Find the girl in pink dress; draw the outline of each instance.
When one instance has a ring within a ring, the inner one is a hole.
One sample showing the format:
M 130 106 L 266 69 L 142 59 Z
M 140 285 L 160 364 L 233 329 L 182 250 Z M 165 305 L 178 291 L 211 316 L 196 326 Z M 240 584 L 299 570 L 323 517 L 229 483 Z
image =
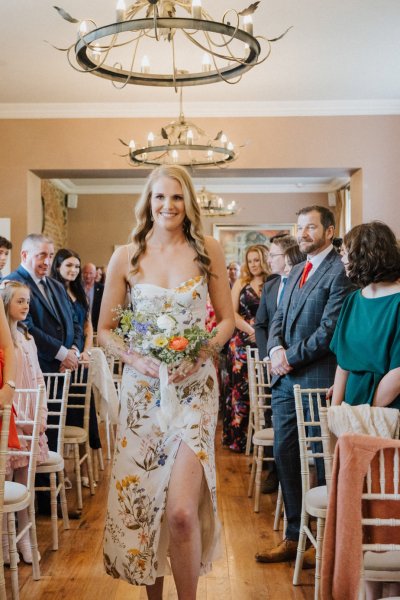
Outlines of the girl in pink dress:
M 16 389 L 35 389 L 41 384 L 45 384 L 42 372 L 39 365 L 35 341 L 21 322 L 25 319 L 29 311 L 30 291 L 28 287 L 16 281 L 7 281 L 0 291 L 4 304 L 5 311 L 10 328 L 15 350 L 17 362 L 16 377 Z M 9 457 L 7 465 L 7 478 L 23 484 L 27 484 L 28 468 L 28 457 Z M 45 461 L 49 457 L 49 452 L 45 430 L 47 426 L 47 404 L 45 403 L 42 409 L 40 427 L 38 463 Z M 18 549 L 25 563 L 32 563 L 32 558 L 28 531 L 18 542 Z M 18 420 L 33 419 L 35 408 L 34 403 L 28 400 L 24 406 L 21 402 L 16 407 Z M 18 512 L 18 530 L 23 529 L 27 522 L 28 516 L 27 509 Z M 4 562 L 7 562 L 8 554 L 8 540 L 3 538 Z

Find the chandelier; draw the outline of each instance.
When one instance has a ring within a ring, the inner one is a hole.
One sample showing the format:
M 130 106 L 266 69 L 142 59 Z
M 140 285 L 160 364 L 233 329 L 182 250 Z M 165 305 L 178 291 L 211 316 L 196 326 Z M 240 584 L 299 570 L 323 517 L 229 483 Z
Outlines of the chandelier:
M 203 186 L 198 193 L 197 191 L 197 201 L 199 205 L 202 216 L 225 216 L 234 215 L 237 211 L 236 201 L 230 202 L 226 207 L 222 198 L 216 194 L 209 191 Z
M 78 25 L 78 38 L 67 48 L 53 47 L 66 53 L 70 64 L 74 69 L 108 79 L 117 87 L 124 87 L 128 84 L 178 87 L 206 84 L 222 81 L 237 83 L 245 72 L 266 60 L 271 52 L 271 44 L 281 39 L 290 28 L 281 35 L 271 39 L 253 33 L 252 17 L 259 4 L 258 0 L 240 12 L 233 9 L 226 10 L 220 21 L 214 20 L 201 4 L 201 0 L 137 0 L 127 7 L 124 0 L 117 0 L 115 22 L 98 27 L 92 19 L 77 20 L 60 7 L 54 7 L 65 20 Z M 153 65 L 157 57 L 157 68 Z
M 129 163 L 133 166 L 148 165 L 177 164 L 188 167 L 206 167 L 214 166 L 223 167 L 237 158 L 238 154 L 233 144 L 221 129 L 213 139 L 192 121 L 188 121 L 183 114 L 182 95 L 182 88 L 180 88 L 180 111 L 179 118 L 162 127 L 159 133 L 149 132 L 146 145 L 136 148 L 136 142 L 132 139 L 129 144 L 120 139 L 121 143 L 129 148 L 129 153 L 124 157 L 129 157 Z

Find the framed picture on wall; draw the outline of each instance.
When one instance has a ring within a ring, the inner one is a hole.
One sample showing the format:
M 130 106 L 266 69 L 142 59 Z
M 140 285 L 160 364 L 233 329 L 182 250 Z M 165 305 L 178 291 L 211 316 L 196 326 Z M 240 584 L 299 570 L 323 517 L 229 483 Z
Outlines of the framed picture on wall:
M 264 244 L 269 245 L 271 238 L 276 235 L 281 234 L 295 235 L 295 224 L 281 224 L 239 225 L 222 225 L 214 224 L 213 229 L 213 237 L 220 241 L 225 255 L 227 264 L 232 261 L 243 263 L 246 249 L 250 246 L 256 244 Z

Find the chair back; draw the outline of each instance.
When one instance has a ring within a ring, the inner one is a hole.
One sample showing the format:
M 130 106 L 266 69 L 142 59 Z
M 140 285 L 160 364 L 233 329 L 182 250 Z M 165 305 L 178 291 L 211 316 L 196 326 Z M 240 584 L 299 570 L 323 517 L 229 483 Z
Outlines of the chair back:
M 71 375 L 71 371 L 68 370 L 63 373 L 45 373 L 44 376 L 46 385 L 46 389 L 48 412 L 48 417 L 47 430 L 53 429 L 58 431 L 57 442 L 57 453 L 63 456 L 64 440 L 64 434 L 69 391 Z
M 6 465 L 6 461 L 8 453 L 8 441 L 12 404 L 0 408 L 1 429 L 0 442 L 0 540 L 1 540 L 3 521 L 4 487 Z M 0 542 L 0 598 L 5 597 L 4 560 L 3 559 L 3 546 Z
M 9 449 L 8 456 L 26 456 L 29 458 L 28 469 L 28 475 L 26 487 L 32 495 L 34 492 L 35 472 L 39 446 L 39 435 L 42 416 L 41 414 L 45 401 L 45 386 L 41 383 L 37 389 L 16 389 L 13 402 L 18 416 L 15 421 L 17 426 L 18 435 L 21 445 L 21 450 Z M 28 415 L 33 412 L 33 419 Z
M 90 404 L 92 388 L 92 361 L 81 361 L 79 364 L 77 369 L 71 373 L 70 387 L 68 394 L 68 405 L 67 409 L 79 409 L 83 411 L 83 428 L 87 432 L 89 432 L 89 426 Z
M 122 360 L 114 357 L 115 356 L 106 353 L 106 358 L 109 369 L 111 373 L 118 396 L 119 397 L 121 389 L 122 376 L 124 364 Z
M 331 432 L 329 428 L 328 421 L 328 406 L 321 406 L 319 410 L 320 423 L 322 443 L 324 457 L 325 475 L 327 488 L 329 494 L 332 478 L 333 458 L 334 454 L 335 444 L 335 439 Z
M 294 387 L 294 393 L 299 443 L 303 497 L 310 488 L 310 459 L 325 459 L 323 444 L 323 440 L 320 427 L 320 411 L 322 407 L 330 405 L 330 400 L 326 398 L 327 389 L 323 388 L 301 388 L 297 383 Z M 317 447 L 322 445 L 321 450 Z
M 249 393 L 250 405 L 254 413 L 255 432 L 265 428 L 265 412 L 271 409 L 271 399 L 272 397 L 270 385 L 270 363 L 262 361 L 251 356 L 248 359 L 248 373 Z
M 379 512 L 382 516 L 376 517 L 362 516 L 362 526 L 383 527 L 398 528 L 398 531 L 393 533 L 390 538 L 400 540 L 400 519 L 386 514 L 383 502 L 388 509 L 389 504 L 393 507 L 400 507 L 400 469 L 399 446 L 392 448 L 381 449 L 369 466 L 365 481 L 364 493 L 362 494 L 363 506 L 363 515 Z M 362 547 L 363 551 L 372 550 L 376 552 L 393 551 L 400 551 L 400 543 L 388 542 L 377 543 L 363 543 Z M 400 517 L 400 508 L 394 512 Z M 372 503 L 374 503 L 374 508 L 371 507 Z M 381 510 L 378 509 L 380 504 Z

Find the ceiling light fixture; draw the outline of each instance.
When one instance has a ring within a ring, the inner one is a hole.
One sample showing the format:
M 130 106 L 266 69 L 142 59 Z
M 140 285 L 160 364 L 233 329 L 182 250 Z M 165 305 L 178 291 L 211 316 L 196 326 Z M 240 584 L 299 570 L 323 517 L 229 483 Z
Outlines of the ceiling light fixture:
M 221 129 L 213 139 L 202 129 L 192 121 L 188 121 L 183 113 L 182 94 L 182 88 L 180 88 L 180 111 L 179 118 L 162 127 L 159 133 L 148 132 L 146 144 L 138 147 L 133 139 L 128 143 L 120 139 L 121 143 L 129 148 L 129 153 L 122 156 L 129 157 L 129 163 L 133 166 L 148 165 L 177 164 L 188 167 L 210 167 L 215 166 L 222 167 L 235 160 L 238 156 L 238 150 Z
M 66 48 L 56 48 L 67 53 L 68 61 L 74 69 L 108 79 L 117 87 L 124 87 L 129 84 L 178 87 L 206 84 L 222 81 L 237 83 L 245 72 L 266 60 L 271 52 L 271 44 L 281 39 L 290 28 L 281 35 L 271 39 L 253 33 L 253 15 L 259 4 L 258 0 L 240 12 L 228 8 L 220 21 L 214 20 L 202 6 L 201 0 L 138 0 L 126 7 L 124 0 L 117 1 L 115 22 L 100 27 L 91 19 L 77 20 L 60 7 L 54 7 L 65 20 L 78 25 L 78 39 Z
M 224 200 L 216 194 L 209 191 L 203 186 L 197 194 L 197 199 L 202 215 L 210 217 L 217 216 L 228 216 L 233 215 L 237 212 L 238 208 L 235 201 L 231 201 L 226 207 L 224 204 Z

